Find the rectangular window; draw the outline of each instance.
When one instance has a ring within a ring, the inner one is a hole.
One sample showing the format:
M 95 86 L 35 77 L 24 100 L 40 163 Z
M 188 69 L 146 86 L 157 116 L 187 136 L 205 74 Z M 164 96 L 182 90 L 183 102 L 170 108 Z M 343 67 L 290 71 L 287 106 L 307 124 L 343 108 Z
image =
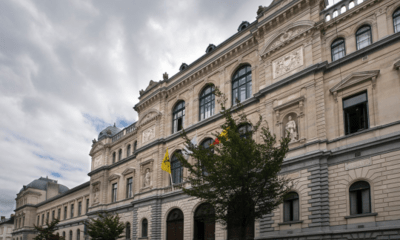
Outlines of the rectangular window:
M 64 220 L 66 220 L 67 216 L 67 206 L 65 206 L 64 209 Z
M 366 92 L 353 96 L 343 100 L 343 107 L 345 127 L 345 131 L 346 135 L 350 134 L 367 129 L 368 129 L 368 106 L 367 93 Z
M 47 212 L 46 222 L 49 222 L 49 216 L 50 212 Z
M 78 216 L 81 216 L 82 204 L 82 202 L 79 202 L 78 205 Z
M 126 189 L 127 191 L 126 196 L 127 198 L 131 198 L 132 196 L 132 178 L 128 178 L 127 181 L 127 185 Z
M 37 226 L 39 226 L 40 219 L 40 215 L 38 215 L 37 218 Z
M 89 199 L 86 199 L 86 214 L 88 212 L 89 206 Z
M 58 216 L 57 214 L 58 220 L 61 220 L 61 215 L 60 217 L 61 213 L 61 208 L 59 208 L 58 211 Z
M 53 210 L 52 213 L 52 222 L 55 218 L 55 210 Z
M 44 225 L 44 214 L 42 214 L 42 223 L 40 224 Z
M 70 218 L 73 218 L 74 216 L 74 204 L 71 204 Z
M 112 185 L 112 202 L 116 202 L 117 198 L 117 183 L 113 184 Z

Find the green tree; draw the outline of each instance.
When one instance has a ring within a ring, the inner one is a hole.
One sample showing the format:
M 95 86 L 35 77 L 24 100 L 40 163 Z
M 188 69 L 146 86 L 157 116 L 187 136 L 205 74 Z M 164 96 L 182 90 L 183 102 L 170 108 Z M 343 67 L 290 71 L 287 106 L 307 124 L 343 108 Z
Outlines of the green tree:
M 113 240 L 124 237 L 123 233 L 125 228 L 124 223 L 120 222 L 120 218 L 117 214 L 113 214 L 104 212 L 98 214 L 98 219 L 91 219 L 87 222 L 85 224 L 87 228 L 87 232 L 90 237 L 94 240 Z
M 54 234 L 55 229 L 56 231 L 57 226 L 56 226 L 59 222 L 59 220 L 58 219 L 54 219 L 50 224 L 47 219 L 46 223 L 46 227 L 42 227 L 34 225 L 35 230 L 39 233 L 38 234 L 34 239 L 35 240 L 44 240 L 42 239 L 49 240 L 63 240 L 65 239 L 61 236 Z
M 250 122 L 243 110 L 243 106 L 239 102 L 232 108 L 225 108 L 227 97 L 216 88 L 215 93 L 221 106 L 223 116 L 225 120 L 221 127 L 221 131 L 225 129 L 227 137 L 221 137 L 219 133 L 212 134 L 219 140 L 219 144 L 208 147 L 192 145 L 184 130 L 181 135 L 185 140 L 188 150 L 184 155 L 178 154 L 178 158 L 184 167 L 188 169 L 189 173 L 185 180 L 189 182 L 191 187 L 182 189 L 184 193 L 206 201 L 214 208 L 215 214 L 214 219 L 228 226 L 231 231 L 235 233 L 236 237 L 231 239 L 246 239 L 246 235 L 251 234 L 255 219 L 260 219 L 264 215 L 271 213 L 283 200 L 284 196 L 291 187 L 291 181 L 278 175 L 284 158 L 288 151 L 289 137 L 284 137 L 277 143 L 275 135 L 271 134 L 268 128 L 260 127 L 263 123 L 261 115 L 256 123 Z M 191 156 L 191 158 L 185 157 L 185 155 Z

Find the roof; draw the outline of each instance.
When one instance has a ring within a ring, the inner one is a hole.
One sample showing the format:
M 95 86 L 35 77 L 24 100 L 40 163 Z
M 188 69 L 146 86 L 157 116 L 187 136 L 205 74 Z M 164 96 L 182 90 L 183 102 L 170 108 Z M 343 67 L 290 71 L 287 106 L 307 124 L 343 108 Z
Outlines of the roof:
M 114 123 L 114 126 L 110 126 L 101 131 L 98 136 L 98 140 L 100 140 L 107 137 L 111 137 L 115 135 L 116 134 L 122 130 L 118 128 L 117 128 Z
M 14 216 L 11 216 L 10 218 L 3 220 L 5 221 L 0 221 L 0 225 L 5 224 L 14 224 Z
M 47 190 L 47 186 L 49 182 L 52 183 L 56 183 L 57 185 L 57 181 L 52 179 L 40 177 L 39 179 L 34 180 L 30 183 L 22 188 L 20 191 L 21 192 L 29 188 L 37 189 L 42 190 Z M 63 193 L 69 190 L 69 188 L 61 184 L 58 184 L 59 188 L 59 193 Z

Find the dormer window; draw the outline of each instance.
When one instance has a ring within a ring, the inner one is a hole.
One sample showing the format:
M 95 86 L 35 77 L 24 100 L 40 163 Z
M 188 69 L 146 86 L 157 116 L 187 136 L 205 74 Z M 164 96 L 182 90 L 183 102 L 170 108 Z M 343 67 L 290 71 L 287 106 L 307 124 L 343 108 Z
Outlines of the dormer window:
M 206 53 L 208 53 L 214 50 L 216 47 L 214 44 L 209 44 L 209 45 L 206 50 Z
M 182 64 L 179 69 L 181 71 L 185 70 L 188 66 L 186 63 L 182 63 Z
M 244 21 L 239 25 L 238 30 L 238 32 L 242 31 L 250 25 L 249 22 L 245 21 Z

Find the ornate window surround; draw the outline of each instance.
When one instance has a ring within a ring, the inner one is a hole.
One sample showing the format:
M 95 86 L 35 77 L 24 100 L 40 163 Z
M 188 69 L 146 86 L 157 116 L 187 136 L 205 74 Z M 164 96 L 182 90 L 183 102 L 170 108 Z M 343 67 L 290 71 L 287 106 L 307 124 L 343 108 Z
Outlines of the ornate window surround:
M 380 70 L 375 70 L 373 71 L 355 72 L 346 77 L 332 88 L 330 90 L 334 100 L 334 113 L 333 115 L 338 117 L 334 121 L 336 124 L 336 134 L 338 138 L 345 135 L 344 123 L 343 116 L 343 98 L 345 98 L 363 91 L 367 91 L 367 94 L 369 102 L 368 107 L 368 111 L 369 127 L 371 128 L 377 126 L 377 117 L 378 111 L 377 106 L 377 102 L 376 83 Z

